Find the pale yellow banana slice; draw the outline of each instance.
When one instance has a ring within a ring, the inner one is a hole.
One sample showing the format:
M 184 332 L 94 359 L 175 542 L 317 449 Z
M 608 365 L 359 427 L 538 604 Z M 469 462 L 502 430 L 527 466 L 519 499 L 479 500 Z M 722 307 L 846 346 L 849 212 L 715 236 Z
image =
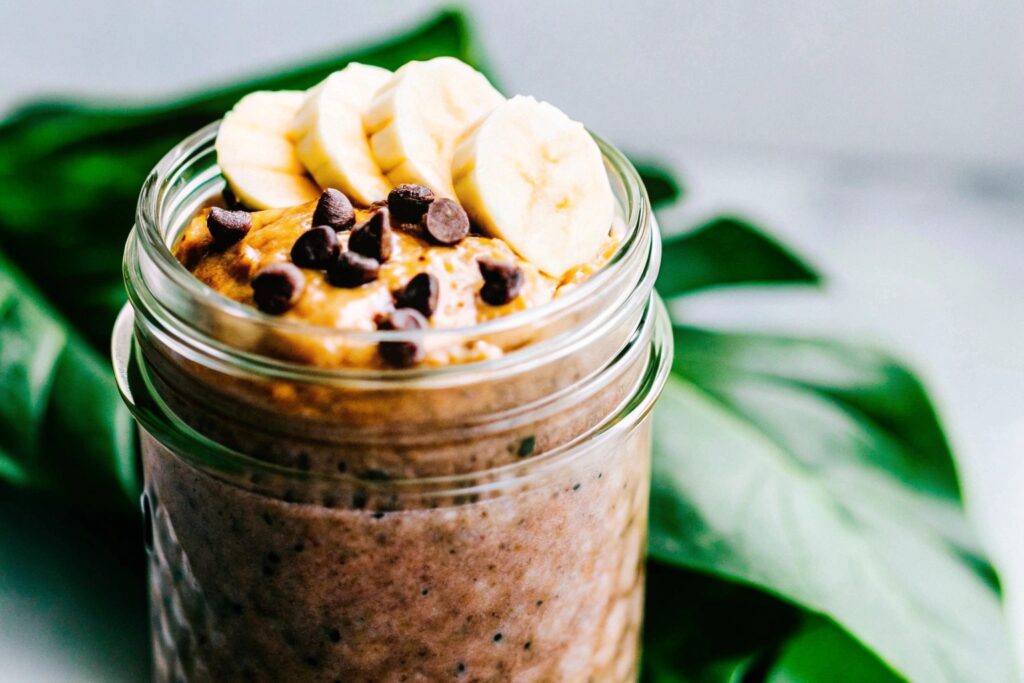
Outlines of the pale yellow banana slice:
M 364 118 L 366 128 L 377 163 L 392 184 L 413 183 L 427 186 L 439 195 L 455 198 L 451 178 L 451 161 L 456 144 L 467 130 L 505 99 L 482 74 L 455 58 L 441 57 L 422 62 L 412 61 L 399 68 L 375 96 Z
M 258 91 L 243 97 L 224 118 L 219 129 L 215 146 L 219 166 L 232 191 L 245 205 L 255 209 L 283 208 L 311 201 L 319 196 L 321 190 L 306 174 L 291 138 L 292 123 L 305 95 L 302 91 Z
M 293 134 L 299 159 L 320 186 L 338 188 L 355 202 L 366 206 L 385 198 L 392 187 L 374 159 L 363 123 L 363 117 L 374 95 L 391 77 L 391 72 L 382 68 L 357 63 L 353 63 L 333 74 L 309 91 L 293 122 Z
M 516 96 L 497 107 L 459 143 L 453 158 L 452 173 L 458 199 L 475 223 L 491 235 L 503 239 L 522 257 L 550 276 L 560 277 L 573 267 L 589 260 L 597 253 L 608 236 L 614 217 L 614 198 L 599 148 L 584 127 L 550 104 L 528 97 Z

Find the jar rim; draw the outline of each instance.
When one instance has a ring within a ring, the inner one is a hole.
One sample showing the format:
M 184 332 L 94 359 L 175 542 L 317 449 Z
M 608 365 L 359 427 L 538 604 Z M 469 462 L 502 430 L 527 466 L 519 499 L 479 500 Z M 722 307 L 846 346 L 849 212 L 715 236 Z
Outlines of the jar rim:
M 591 133 L 600 150 L 611 180 L 618 184 L 622 197 L 622 212 L 627 234 L 609 261 L 585 281 L 565 293 L 541 305 L 471 325 L 448 328 L 430 328 L 413 332 L 402 331 L 343 329 L 274 316 L 224 296 L 198 279 L 179 262 L 170 249 L 162 223 L 166 188 L 181 179 L 183 168 L 205 148 L 212 148 L 221 121 L 215 121 L 190 135 L 168 152 L 156 165 L 143 184 L 136 208 L 136 224 L 128 246 L 141 248 L 171 284 L 199 305 L 213 307 L 221 314 L 241 322 L 254 324 L 265 330 L 314 338 L 325 336 L 340 337 L 359 343 L 378 343 L 384 341 L 426 340 L 498 334 L 533 325 L 574 308 L 612 280 L 644 246 L 658 241 L 650 239 L 652 229 L 649 199 L 639 174 L 624 154 L 598 136 Z M 142 276 L 125 268 L 126 283 L 133 303 L 144 304 L 138 296 L 136 280 Z M 209 171 L 220 177 L 219 169 L 214 166 Z M 208 183 L 209 173 L 201 179 Z M 650 254 L 652 261 L 659 254 Z M 126 254 L 126 266 L 131 255 Z

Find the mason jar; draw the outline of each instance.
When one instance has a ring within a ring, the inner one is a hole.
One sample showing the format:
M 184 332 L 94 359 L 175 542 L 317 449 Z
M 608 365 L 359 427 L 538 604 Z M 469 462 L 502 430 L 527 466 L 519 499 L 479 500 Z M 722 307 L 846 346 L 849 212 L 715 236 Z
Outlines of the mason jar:
M 649 414 L 671 362 L 671 334 L 664 308 L 652 291 L 660 256 L 658 230 L 637 173 L 621 153 L 599 140 L 623 226 L 621 245 L 606 267 L 546 304 L 470 327 L 413 331 L 345 331 L 274 317 L 225 298 L 195 279 L 173 256 L 171 248 L 195 211 L 218 200 L 225 184 L 214 159 L 215 123 L 183 141 L 158 164 L 143 186 L 123 265 L 129 299 L 114 331 L 113 352 L 120 388 L 139 425 L 145 484 L 142 504 L 145 520 L 155 681 L 636 681 L 638 669 L 651 448 Z M 394 369 L 310 364 L 309 348 L 360 352 L 395 342 L 415 342 L 429 349 L 499 348 L 501 353 L 459 362 Z

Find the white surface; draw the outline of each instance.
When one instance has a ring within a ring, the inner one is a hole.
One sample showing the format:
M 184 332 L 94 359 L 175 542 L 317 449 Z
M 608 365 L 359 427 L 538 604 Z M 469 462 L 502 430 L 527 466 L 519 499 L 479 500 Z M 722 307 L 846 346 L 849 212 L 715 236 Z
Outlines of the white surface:
M 663 1 L 523 0 L 517 2 L 465 1 L 478 21 L 482 41 L 507 89 L 547 98 L 620 144 L 657 141 L 668 145 L 697 139 L 862 153 L 980 161 L 1023 161 L 1022 115 L 1024 107 L 1024 3 L 1007 0 L 703 0 Z M 0 4 L 0 110 L 33 92 L 152 96 L 178 92 L 328 51 L 414 21 L 438 4 L 427 0 L 295 0 L 135 1 L 8 0 Z
M 962 464 L 971 506 L 997 559 L 1016 615 L 1024 615 L 1023 506 L 1019 492 L 1024 484 L 1024 355 L 1018 351 L 1024 324 L 1024 48 L 1024 4 L 997 0 L 934 0 L 627 2 L 529 0 L 517 3 L 469 2 L 482 31 L 481 39 L 505 88 L 549 99 L 623 147 L 676 160 L 692 190 L 687 216 L 725 207 L 759 218 L 829 274 L 827 293 L 750 293 L 726 302 L 713 296 L 694 308 L 693 315 L 728 323 L 850 334 L 889 346 L 913 362 L 933 390 Z M 0 110 L 35 93 L 83 93 L 150 97 L 197 88 L 372 37 L 424 14 L 433 2 L 304 2 L 203 2 L 199 0 L 77 3 L 36 0 L 0 4 Z M 32 662 L 33 680 L 58 680 L 68 669 L 56 655 L 50 679 Z M 0 663 L 27 653 L 0 637 Z M 37 652 L 62 652 L 57 642 Z

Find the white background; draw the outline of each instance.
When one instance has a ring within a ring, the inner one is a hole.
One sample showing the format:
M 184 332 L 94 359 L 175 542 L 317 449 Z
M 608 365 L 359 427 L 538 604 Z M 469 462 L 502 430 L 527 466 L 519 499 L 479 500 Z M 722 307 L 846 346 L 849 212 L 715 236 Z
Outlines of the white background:
M 739 210 L 764 222 L 829 274 L 827 293 L 760 293 L 708 298 L 689 312 L 698 319 L 737 325 L 841 334 L 885 346 L 911 360 L 932 388 L 961 460 L 972 510 L 1003 573 L 1013 612 L 1023 614 L 1024 564 L 1019 534 L 1024 525 L 1024 354 L 1020 353 L 1024 314 L 1024 3 L 993 0 L 737 0 L 623 3 L 535 0 L 527 2 L 468 2 L 502 87 L 547 98 L 624 148 L 673 161 L 684 173 L 692 196 L 687 209 L 668 215 L 663 226 L 672 231 L 716 209 Z M 0 6 L 0 111 L 29 96 L 61 93 L 148 98 L 179 93 L 336 49 L 410 23 L 434 6 L 428 2 L 182 1 L 5 2 Z M 14 662 L 26 680 L 67 680 L 85 675 L 66 650 L 55 657 L 44 633 L 20 634 L 0 629 L 0 661 Z M 24 601 L 5 593 L 0 581 L 0 614 L 20 613 L 29 624 L 45 621 Z

